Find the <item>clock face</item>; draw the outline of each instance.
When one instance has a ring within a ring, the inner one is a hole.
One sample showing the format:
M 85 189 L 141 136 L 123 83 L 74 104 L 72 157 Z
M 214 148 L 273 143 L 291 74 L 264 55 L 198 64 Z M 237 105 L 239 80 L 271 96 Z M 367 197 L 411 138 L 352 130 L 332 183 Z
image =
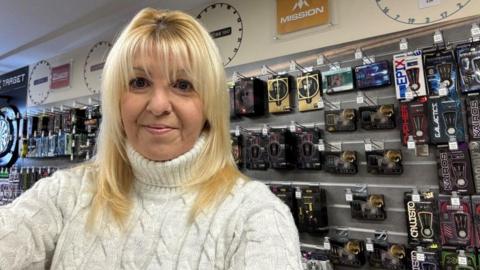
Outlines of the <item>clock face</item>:
M 243 36 L 243 23 L 239 13 L 232 5 L 225 3 L 213 3 L 205 8 L 197 15 L 197 19 L 205 26 L 216 43 L 222 56 L 224 66 L 227 66 L 233 59 L 239 51 Z
M 100 93 L 101 87 L 101 78 L 104 65 L 109 52 L 112 46 L 112 44 L 106 41 L 101 41 L 92 46 L 85 60 L 83 72 L 84 81 L 86 86 L 89 91 L 96 94 Z
M 378 7 L 383 14 L 396 21 L 401 23 L 408 24 L 419 25 L 433 23 L 443 20 L 459 11 L 469 4 L 471 0 L 422 0 L 375 0 Z
M 28 94 L 29 98 L 32 103 L 37 105 L 41 104 L 46 100 L 49 95 L 50 91 L 51 69 L 50 63 L 44 60 L 42 60 L 34 65 L 31 72 L 29 79 L 29 83 Z

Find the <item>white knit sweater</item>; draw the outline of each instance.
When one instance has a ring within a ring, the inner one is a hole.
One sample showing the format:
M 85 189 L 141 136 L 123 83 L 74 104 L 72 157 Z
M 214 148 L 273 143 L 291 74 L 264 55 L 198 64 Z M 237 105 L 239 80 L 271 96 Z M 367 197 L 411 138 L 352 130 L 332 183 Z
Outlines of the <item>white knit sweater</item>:
M 261 183 L 239 179 L 232 193 L 213 211 L 203 211 L 190 227 L 187 222 L 188 214 L 195 197 L 181 188 L 182 182 L 191 177 L 190 170 L 205 143 L 202 136 L 190 151 L 175 159 L 167 162 L 151 162 L 129 147 L 127 153 L 135 174 L 135 190 L 133 211 L 125 234 L 112 224 L 105 225 L 99 234 L 86 233 L 84 229 L 92 198 L 92 177 L 88 169 L 81 168 L 59 171 L 52 176 L 41 180 L 11 204 L 0 208 L 0 269 L 86 269 L 90 270 L 125 269 L 210 269 L 301 270 L 298 234 L 288 208 Z

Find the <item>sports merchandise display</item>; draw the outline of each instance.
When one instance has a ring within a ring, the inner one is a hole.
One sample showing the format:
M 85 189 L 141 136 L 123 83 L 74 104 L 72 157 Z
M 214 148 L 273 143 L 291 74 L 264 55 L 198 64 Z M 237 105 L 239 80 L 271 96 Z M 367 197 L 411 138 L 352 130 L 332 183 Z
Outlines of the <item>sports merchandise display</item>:
M 465 142 L 458 144 L 458 150 L 450 150 L 448 146 L 437 146 L 437 161 L 439 181 L 440 193 L 445 194 L 450 194 L 453 192 L 457 192 L 460 194 L 473 194 L 475 191 L 474 185 L 472 177 L 471 164 L 468 146 Z
M 330 247 L 331 245 L 330 254 L 330 261 L 335 265 L 340 265 L 354 267 L 360 267 L 364 265 L 366 261 L 365 254 L 365 241 L 356 239 L 351 239 L 347 237 L 343 237 L 337 236 L 337 237 L 330 239 Z
M 296 163 L 295 156 L 295 139 L 292 133 L 288 129 L 284 128 L 275 128 L 269 129 L 268 136 L 268 155 L 269 159 L 270 167 L 274 169 L 289 169 L 294 168 Z
M 326 71 L 321 73 L 322 75 L 322 85 L 323 93 L 328 94 L 333 94 L 346 91 L 353 90 L 354 88 L 353 72 L 351 67 L 346 67 L 348 68 L 343 68 Z
M 360 107 L 358 110 L 359 111 L 360 125 L 362 129 L 369 130 L 392 129 L 396 127 L 395 109 L 393 104 L 384 104 L 386 105 L 381 105 Z
M 324 170 L 330 173 L 339 174 L 355 174 L 358 172 L 357 157 L 357 151 L 348 151 L 334 152 L 328 151 L 323 153 L 324 159 Z
M 357 109 L 340 109 L 342 110 L 337 110 L 325 111 L 324 117 L 325 119 L 325 126 L 326 130 L 330 132 L 353 131 L 357 129 Z
M 245 139 L 245 163 L 247 169 L 256 170 L 264 170 L 268 169 L 269 165 L 268 154 L 268 146 L 269 140 L 268 136 L 258 132 L 253 132 L 247 135 Z
M 436 51 L 424 53 L 425 71 L 429 95 L 434 96 L 448 96 L 456 99 L 458 98 L 457 89 L 457 68 L 454 56 L 453 51 L 449 50 L 434 50 Z
M 351 214 L 352 218 L 364 220 L 385 220 L 387 214 L 385 210 L 385 202 L 383 194 L 359 194 L 353 193 L 353 199 L 350 203 Z
M 255 116 L 264 115 L 266 108 L 266 96 L 267 90 L 266 83 L 260 79 L 254 78 L 243 78 L 236 82 L 234 87 L 235 95 L 235 111 L 236 115 L 243 116 Z
M 322 91 L 321 86 L 321 75 L 319 71 L 313 71 L 304 73 L 296 78 L 296 83 L 298 103 L 299 111 L 307 111 L 316 110 L 320 109 L 318 104 L 321 99 L 321 95 Z
M 441 255 L 441 265 L 443 270 L 473 270 L 477 269 L 477 261 L 475 255 L 475 250 L 471 249 L 464 250 L 464 260 L 467 264 L 459 264 L 459 251 L 456 251 L 455 248 L 443 248 Z
M 466 105 L 466 111 L 468 127 L 468 133 L 470 140 L 480 140 L 480 95 L 478 94 L 471 94 L 465 99 Z
M 407 259 L 407 252 L 405 246 L 400 244 L 393 243 L 389 243 L 386 241 L 374 240 L 372 244 L 373 244 L 373 251 L 367 251 L 367 261 L 370 267 L 377 269 L 382 269 L 401 270 L 408 269 L 406 265 Z
M 401 133 L 401 140 L 403 145 L 406 146 L 411 137 L 416 144 L 427 144 L 430 142 L 429 129 L 429 121 L 427 111 L 427 98 L 422 98 L 416 101 L 406 102 L 400 102 Z
M 299 232 L 306 232 L 322 236 L 327 234 L 329 229 L 328 226 L 328 221 L 326 197 L 325 190 L 314 186 L 310 187 L 304 186 L 295 187 L 295 196 L 297 200 L 298 214 L 298 226 Z
M 440 270 L 440 266 L 439 251 L 437 248 L 433 248 L 427 247 L 422 250 L 421 254 L 424 256 L 422 261 L 418 260 L 418 252 L 414 246 L 408 249 L 408 265 L 407 269 L 418 270 Z
M 460 80 L 462 92 L 465 93 L 480 91 L 480 43 L 476 42 L 477 43 L 469 43 L 458 45 L 456 48 L 456 54 L 460 75 Z
M 416 193 L 410 192 L 405 193 L 404 198 L 405 207 L 407 214 L 407 225 L 408 243 L 411 245 L 427 245 L 437 243 L 437 238 L 439 234 L 438 210 L 437 203 L 433 192 L 428 191 Z
M 386 150 L 380 150 L 368 151 L 366 152 L 367 166 L 367 171 L 372 174 L 394 175 L 398 175 L 403 173 L 402 154 L 401 150 L 395 149 L 388 149 Z
M 293 87 L 293 78 L 288 75 L 277 75 L 267 81 L 268 93 L 268 109 L 270 113 L 277 113 L 288 112 L 292 111 L 294 102 Z
M 474 238 L 473 223 L 471 207 L 471 201 L 469 196 L 461 196 L 459 199 L 459 205 L 452 205 L 452 196 L 448 195 L 440 194 L 438 199 L 439 209 L 439 217 L 441 237 L 441 242 L 443 246 L 474 247 Z
M 396 96 L 398 100 L 410 99 L 425 96 L 427 95 L 427 89 L 425 83 L 424 72 L 423 67 L 422 52 L 418 50 L 417 51 L 398 54 L 393 56 L 393 69 L 395 78 Z
M 297 169 L 321 169 L 322 165 L 321 161 L 322 157 L 319 148 L 321 136 L 321 130 L 316 127 L 311 128 L 303 128 L 299 129 L 294 133 L 296 144 L 296 151 Z
M 461 102 L 458 100 L 451 99 L 447 97 L 437 98 L 431 97 L 428 102 L 428 109 L 430 125 L 429 124 L 431 143 L 436 144 L 445 144 L 449 142 L 451 138 L 459 142 L 464 142 L 465 140 L 464 123 L 462 115 Z
M 479 193 L 480 187 L 480 142 L 478 141 L 471 141 L 469 144 L 470 157 L 471 161 L 472 171 L 472 176 L 477 193 Z
M 391 69 L 388 61 L 384 60 L 379 62 L 358 66 L 354 68 L 355 72 L 356 87 L 363 90 L 367 89 L 380 87 L 387 86 L 391 84 Z

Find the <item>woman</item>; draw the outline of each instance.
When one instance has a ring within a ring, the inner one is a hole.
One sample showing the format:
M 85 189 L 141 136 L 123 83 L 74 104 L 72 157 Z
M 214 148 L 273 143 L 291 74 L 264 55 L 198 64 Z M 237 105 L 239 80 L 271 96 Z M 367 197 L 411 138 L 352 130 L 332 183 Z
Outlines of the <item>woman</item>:
M 301 269 L 298 236 L 289 210 L 261 183 L 247 180 L 236 168 L 231 154 L 228 115 L 228 102 L 224 73 L 217 49 L 206 31 L 191 17 L 181 12 L 168 12 L 147 8 L 138 13 L 121 34 L 110 52 L 104 67 L 102 101 L 103 120 L 99 134 L 97 155 L 91 163 L 69 170 L 56 172 L 53 176 L 42 180 L 11 204 L 0 209 L 0 269 L 195 269 Z

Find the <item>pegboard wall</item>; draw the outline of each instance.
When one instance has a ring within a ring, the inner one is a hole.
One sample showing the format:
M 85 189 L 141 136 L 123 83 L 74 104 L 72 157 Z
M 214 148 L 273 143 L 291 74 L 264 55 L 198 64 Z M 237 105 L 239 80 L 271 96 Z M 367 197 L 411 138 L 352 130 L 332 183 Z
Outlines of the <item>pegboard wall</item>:
M 404 193 L 416 188 L 423 189 L 428 188 L 437 193 L 439 192 L 437 165 L 435 156 L 436 146 L 430 144 L 428 156 L 417 156 L 414 151 L 402 146 L 400 136 L 399 105 L 395 92 L 395 86 L 392 79 L 392 86 L 369 90 L 356 90 L 328 95 L 322 94 L 327 101 L 343 108 L 356 108 L 369 105 L 356 103 L 360 91 L 367 96 L 363 101 L 374 100 L 378 105 L 387 104 L 394 104 L 397 121 L 397 128 L 389 130 L 368 131 L 357 127 L 357 131 L 332 133 L 325 131 L 324 112 L 333 108 L 326 103 L 324 109 L 307 112 L 298 112 L 298 100 L 295 100 L 295 107 L 291 113 L 271 114 L 267 112 L 264 116 L 235 118 L 231 120 L 232 133 L 239 126 L 247 130 L 260 131 L 265 124 L 272 128 L 279 127 L 289 128 L 292 121 L 305 126 L 317 125 L 324 130 L 323 137 L 327 144 L 334 143 L 342 143 L 342 150 L 354 150 L 358 152 L 358 173 L 353 175 L 337 175 L 328 173 L 322 170 L 317 171 L 313 170 L 249 170 L 243 167 L 242 172 L 254 179 L 267 183 L 293 185 L 316 185 L 326 190 L 330 231 L 331 237 L 337 227 L 348 228 L 350 236 L 359 239 L 374 238 L 374 231 L 387 231 L 389 242 L 407 244 L 406 213 L 403 200 Z M 348 47 L 355 47 L 355 42 L 331 47 L 248 64 L 227 69 L 227 76 L 254 76 L 266 81 L 272 74 L 262 75 L 261 66 L 267 66 L 276 73 L 287 73 L 295 77 L 301 74 L 301 70 L 292 71 L 289 64 L 293 59 L 302 67 L 311 67 L 322 72 L 329 70 L 329 63 L 339 62 L 342 67 L 355 67 L 363 64 L 362 59 L 355 60 L 355 50 L 339 55 L 330 55 L 323 65 L 317 65 L 316 59 L 318 55 Z M 387 217 L 384 221 L 364 221 L 351 218 L 350 207 L 345 195 L 346 190 L 361 185 L 366 185 L 370 194 L 384 194 Z M 385 149 L 402 149 L 404 172 L 399 176 L 373 175 L 367 172 L 365 153 L 365 141 L 371 140 L 375 142 L 383 142 Z M 373 57 L 375 61 L 387 60 L 392 63 L 393 55 L 400 53 L 399 44 L 400 38 L 393 42 L 363 50 L 363 56 Z M 441 31 L 446 45 L 467 42 L 471 36 L 472 22 Z M 429 29 L 420 35 L 418 33 L 413 37 L 407 34 L 403 37 L 408 40 L 409 50 L 432 47 L 434 40 L 434 32 Z M 323 237 L 317 237 L 307 234 L 301 234 L 301 242 L 306 245 L 323 246 Z M 465 107 L 463 109 L 464 124 L 466 122 Z M 362 269 L 368 269 L 367 263 Z M 350 269 L 340 267 L 334 269 Z M 296 92 L 293 92 L 296 99 Z

